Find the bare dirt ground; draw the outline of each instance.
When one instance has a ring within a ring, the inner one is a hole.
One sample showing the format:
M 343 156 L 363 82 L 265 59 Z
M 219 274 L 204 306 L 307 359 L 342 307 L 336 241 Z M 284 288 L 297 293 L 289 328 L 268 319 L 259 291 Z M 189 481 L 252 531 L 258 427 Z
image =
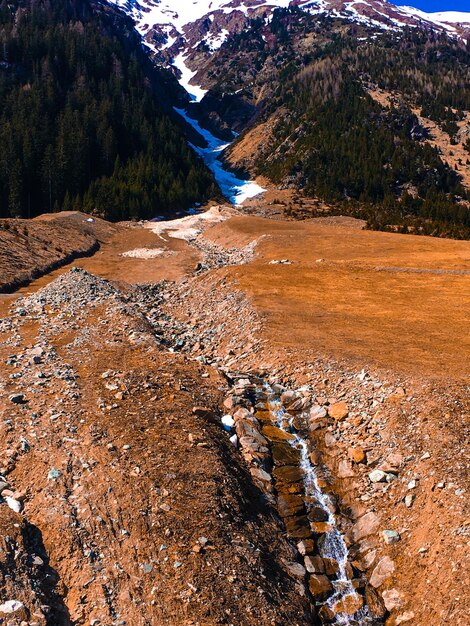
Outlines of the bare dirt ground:
M 324 487 L 338 503 L 338 522 L 347 538 L 354 575 L 374 581 L 380 602 L 387 605 L 386 626 L 466 626 L 468 622 L 469 489 L 468 402 L 470 243 L 364 231 L 361 222 L 348 218 L 327 218 L 298 222 L 239 215 L 209 227 L 193 242 L 180 241 L 138 227 L 121 229 L 93 256 L 73 263 L 114 281 L 121 291 L 77 279 L 65 268 L 22 289 L 35 294 L 30 304 L 12 301 L 11 319 L 1 323 L 0 354 L 1 459 L 11 495 L 23 504 L 19 515 L 0 502 L 1 526 L 12 539 L 0 553 L 0 572 L 14 571 L 20 586 L 5 577 L 0 598 L 21 600 L 31 613 L 11 622 L 123 624 L 275 624 L 280 626 L 314 623 L 295 577 L 286 570 L 285 561 L 295 558 L 273 510 L 262 501 L 238 452 L 233 449 L 214 416 L 233 411 L 223 404 L 230 372 L 261 375 L 269 382 L 306 393 L 325 413 L 312 428 L 310 440 L 319 455 Z M 149 291 L 141 304 L 129 290 L 129 283 L 149 283 L 168 278 L 175 280 L 159 301 Z M 121 257 L 123 251 L 164 248 L 163 256 L 145 258 Z M 345 417 L 335 417 L 334 406 L 345 403 Z M 9 399 L 12 393 L 25 394 L 19 405 Z M 56 277 L 64 281 L 35 293 Z M 209 411 L 193 413 L 195 404 L 204 405 Z

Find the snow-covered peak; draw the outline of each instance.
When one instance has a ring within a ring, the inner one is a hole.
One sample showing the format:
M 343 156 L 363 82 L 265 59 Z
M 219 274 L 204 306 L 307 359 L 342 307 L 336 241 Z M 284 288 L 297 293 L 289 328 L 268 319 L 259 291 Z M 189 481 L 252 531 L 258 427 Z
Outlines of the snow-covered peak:
M 197 68 L 199 62 L 193 62 L 202 43 L 206 53 L 217 50 L 231 33 L 240 31 L 247 25 L 250 18 L 268 17 L 274 9 L 294 6 L 314 14 L 325 14 L 354 21 L 387 30 L 399 30 L 405 27 L 421 26 L 468 39 L 470 35 L 470 13 L 450 11 L 427 13 L 409 6 L 398 6 L 386 0 L 113 0 L 106 0 L 111 4 L 118 6 L 132 18 L 145 43 L 156 55 L 160 63 L 176 66 L 189 86 L 193 73 L 185 64 L 186 60 L 192 69 Z M 199 100 L 202 92 L 194 95 Z
M 210 49 L 217 49 L 232 29 L 239 29 L 241 21 L 247 18 L 268 13 L 277 8 L 296 6 L 313 13 L 328 13 L 334 16 L 347 18 L 385 28 L 400 28 L 406 26 L 416 26 L 422 24 L 452 33 L 459 34 L 470 28 L 470 13 L 451 11 L 428 13 L 410 6 L 398 6 L 384 0 L 194 0 L 107 0 L 112 4 L 117 5 L 133 18 L 137 28 L 149 46 L 155 51 L 169 49 L 177 43 L 175 53 L 187 52 L 201 41 L 205 41 Z

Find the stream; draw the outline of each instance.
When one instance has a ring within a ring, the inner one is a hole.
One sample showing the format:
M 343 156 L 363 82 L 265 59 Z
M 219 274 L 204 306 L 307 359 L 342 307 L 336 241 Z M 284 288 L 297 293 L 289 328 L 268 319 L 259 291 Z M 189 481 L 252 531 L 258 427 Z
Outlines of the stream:
M 254 410 L 251 418 L 247 415 L 248 422 L 253 427 L 253 418 L 261 428 L 261 434 L 269 443 L 271 462 L 261 459 L 261 466 L 273 476 L 278 511 L 285 524 L 288 538 L 299 546 L 304 545 L 306 577 L 313 599 L 323 623 L 339 626 L 377 626 L 384 622 L 372 616 L 365 602 L 364 580 L 356 579 L 351 565 L 348 560 L 348 551 L 344 538 L 337 526 L 334 501 L 322 490 L 318 466 L 311 459 L 312 448 L 308 433 L 310 399 L 296 392 L 285 392 L 293 397 L 286 404 L 285 393 L 272 387 L 262 380 L 257 379 L 248 395 Z

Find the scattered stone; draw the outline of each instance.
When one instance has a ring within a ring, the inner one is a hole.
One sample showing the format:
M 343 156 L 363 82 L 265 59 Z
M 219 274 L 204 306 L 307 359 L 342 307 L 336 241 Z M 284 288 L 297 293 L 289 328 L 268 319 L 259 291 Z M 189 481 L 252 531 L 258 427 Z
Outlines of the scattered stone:
M 13 510 L 14 512 L 19 513 L 22 511 L 22 503 L 16 499 L 10 496 L 5 496 L 5 501 L 9 508 Z
M 319 405 L 315 405 L 311 407 L 309 414 L 310 420 L 319 420 L 326 417 L 327 416 L 327 412 L 325 408 Z
M 344 459 L 340 461 L 337 474 L 339 478 L 350 478 L 355 476 L 355 474 L 349 461 L 348 461 Z
M 309 581 L 309 587 L 310 591 L 316 600 L 322 601 L 326 599 L 333 589 L 332 585 L 330 581 L 326 575 L 320 574 L 311 574 Z
M 389 530 L 387 529 L 382 531 L 382 535 L 384 540 L 387 545 L 390 545 L 398 542 L 402 539 L 399 533 L 393 530 Z
M 374 569 L 370 578 L 370 583 L 373 587 L 377 588 L 381 586 L 391 575 L 395 569 L 394 561 L 387 556 L 385 556 L 379 561 Z
M 378 469 L 371 472 L 370 472 L 368 476 L 371 483 L 372 482 L 373 483 L 386 482 L 387 478 L 387 474 L 383 471 Z
M 320 556 L 305 556 L 304 561 L 305 567 L 308 573 L 325 574 L 325 568 L 323 560 Z
M 59 478 L 62 474 L 62 473 L 59 469 L 55 468 L 52 468 L 49 472 L 47 478 L 49 480 L 54 480 Z
M 409 508 L 412 506 L 414 500 L 414 496 L 410 494 L 404 497 L 406 498 L 404 499 L 406 507 Z
M 395 618 L 395 625 L 398 626 L 398 625 L 403 623 L 408 622 L 414 619 L 415 615 L 413 611 L 408 611 L 400 615 Z
M 360 518 L 354 525 L 351 530 L 351 536 L 354 543 L 376 532 L 379 526 L 380 522 L 379 517 L 373 512 L 368 512 Z
M 302 578 L 304 577 L 306 573 L 306 569 L 300 563 L 294 562 L 287 562 L 286 560 L 285 565 L 287 570 L 290 575 L 297 578 Z
M 390 612 L 398 608 L 402 605 L 402 598 L 400 592 L 396 589 L 392 589 L 384 590 L 382 593 L 382 598 L 383 598 L 386 609 Z
M 307 539 L 298 543 L 297 546 L 299 553 L 303 556 L 305 556 L 311 554 L 315 551 L 315 543 L 313 539 Z
M 24 394 L 11 394 L 9 397 L 10 402 L 11 402 L 18 405 L 26 403 L 25 397 Z
M 9 600 L 0 605 L 0 613 L 7 614 L 12 614 L 17 612 L 25 608 L 23 603 L 17 600 Z
M 337 421 L 340 421 L 344 419 L 348 416 L 349 412 L 348 406 L 344 401 L 340 401 L 329 406 L 328 409 L 328 415 Z
M 349 448 L 348 451 L 348 455 L 351 460 L 357 464 L 366 462 L 366 453 L 363 447 L 357 446 L 359 447 Z

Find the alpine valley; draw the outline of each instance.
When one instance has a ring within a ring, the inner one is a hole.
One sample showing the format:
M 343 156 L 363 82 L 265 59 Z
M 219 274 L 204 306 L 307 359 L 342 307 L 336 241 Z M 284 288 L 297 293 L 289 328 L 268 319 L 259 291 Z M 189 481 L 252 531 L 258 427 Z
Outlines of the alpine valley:
M 470 12 L 428 12 L 379 0 L 0 0 L 0 626 L 467 626 L 470 622 L 469 393 L 470 321 Z

